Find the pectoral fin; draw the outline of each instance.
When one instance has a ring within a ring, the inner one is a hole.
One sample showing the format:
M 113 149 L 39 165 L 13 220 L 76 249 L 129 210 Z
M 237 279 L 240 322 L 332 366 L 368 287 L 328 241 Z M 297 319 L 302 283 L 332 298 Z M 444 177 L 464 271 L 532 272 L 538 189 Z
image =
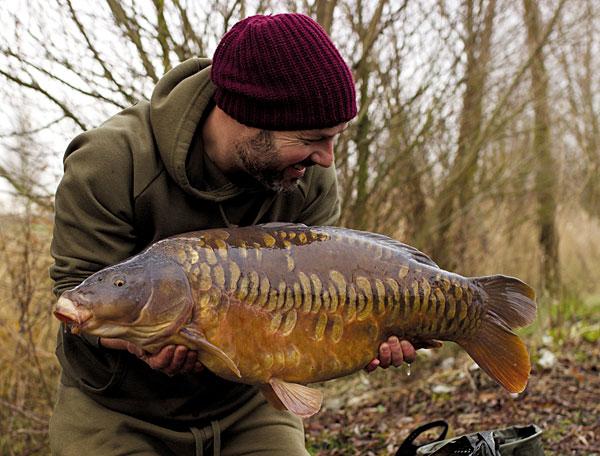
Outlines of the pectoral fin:
M 241 374 L 237 366 L 231 358 L 222 350 L 208 341 L 202 333 L 195 329 L 190 327 L 185 327 L 180 330 L 180 334 L 189 341 L 199 350 L 205 351 L 221 360 L 238 378 L 241 378 Z
M 262 386 L 262 392 L 270 403 L 277 409 L 286 409 L 303 418 L 307 418 L 315 414 L 320 410 L 323 398 L 321 391 L 298 384 L 290 383 L 277 379 L 271 379 L 268 385 Z

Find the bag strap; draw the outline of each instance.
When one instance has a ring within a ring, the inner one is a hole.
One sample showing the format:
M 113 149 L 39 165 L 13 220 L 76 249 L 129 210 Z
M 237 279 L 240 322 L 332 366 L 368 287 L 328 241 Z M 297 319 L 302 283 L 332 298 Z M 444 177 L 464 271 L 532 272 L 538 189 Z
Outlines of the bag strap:
M 418 427 L 411 432 L 407 438 L 403 441 L 395 455 L 396 456 L 416 456 L 416 450 L 421 446 L 435 442 L 440 441 L 445 439 L 448 431 L 448 423 L 444 420 L 437 420 Z M 416 445 L 413 443 L 416 438 L 425 432 L 436 427 L 444 428 L 443 429 L 439 436 L 435 439 L 421 445 Z

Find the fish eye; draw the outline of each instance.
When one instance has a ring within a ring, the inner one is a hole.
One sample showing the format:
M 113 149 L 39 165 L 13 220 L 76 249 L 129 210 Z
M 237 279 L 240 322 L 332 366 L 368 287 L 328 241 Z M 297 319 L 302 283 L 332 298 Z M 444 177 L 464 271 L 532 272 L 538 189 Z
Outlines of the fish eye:
M 114 283 L 113 281 L 114 286 L 119 287 L 121 287 L 125 285 L 125 280 L 121 278 L 117 278 L 119 279 L 115 279 Z

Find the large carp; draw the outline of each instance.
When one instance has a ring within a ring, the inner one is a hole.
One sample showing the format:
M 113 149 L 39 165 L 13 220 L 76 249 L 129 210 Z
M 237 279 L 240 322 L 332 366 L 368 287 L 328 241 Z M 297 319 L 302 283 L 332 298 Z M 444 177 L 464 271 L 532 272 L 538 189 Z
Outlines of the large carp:
M 215 229 L 187 233 L 161 240 L 128 260 L 95 273 L 74 289 L 64 292 L 56 304 L 55 316 L 69 325 L 74 333 L 82 331 L 97 336 L 125 339 L 152 353 L 169 344 L 182 344 L 199 351 L 199 359 L 209 370 L 226 379 L 260 386 L 271 403 L 306 418 L 319 410 L 323 398 L 318 390 L 303 385 L 347 375 L 363 368 L 377 355 L 379 345 L 391 335 L 417 343 L 432 339 L 454 341 L 467 351 L 480 367 L 509 391 L 518 393 L 525 388 L 530 370 L 529 356 L 522 340 L 510 330 L 531 323 L 535 317 L 534 290 L 517 279 L 498 275 L 485 277 L 468 278 L 440 269 L 429 257 L 414 248 L 382 235 L 334 227 L 310 227 L 292 224 L 269 224 L 241 228 Z

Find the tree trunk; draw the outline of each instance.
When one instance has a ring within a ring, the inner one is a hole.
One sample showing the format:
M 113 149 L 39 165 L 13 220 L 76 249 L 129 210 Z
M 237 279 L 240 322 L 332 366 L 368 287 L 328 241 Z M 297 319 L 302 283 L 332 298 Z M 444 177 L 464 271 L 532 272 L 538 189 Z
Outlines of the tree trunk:
M 490 57 L 491 39 L 493 28 L 496 4 L 495 0 L 489 0 L 481 26 L 477 24 L 474 9 L 474 0 L 467 0 L 464 26 L 466 35 L 465 50 L 467 60 L 464 81 L 465 81 L 457 151 L 445 184 L 440 194 L 436 211 L 437 225 L 433 253 L 435 259 L 444 267 L 451 269 L 459 269 L 465 258 L 469 229 L 468 208 L 474 196 L 474 180 L 477 170 L 477 164 L 482 144 L 481 134 L 483 122 L 483 101 Z
M 538 202 L 537 221 L 539 232 L 539 242 L 542 253 L 541 260 L 541 285 L 542 293 L 556 297 L 560 293 L 559 246 L 558 232 L 556 224 L 557 199 L 557 167 L 551 151 L 551 138 L 549 108 L 548 73 L 545 67 L 543 49 L 537 47 L 542 38 L 543 28 L 540 24 L 540 14 L 537 3 L 533 0 L 523 0 L 528 46 L 531 52 L 537 51 L 533 57 L 531 68 L 531 84 L 533 100 L 534 114 L 533 151 L 536 158 L 536 170 L 535 189 Z

